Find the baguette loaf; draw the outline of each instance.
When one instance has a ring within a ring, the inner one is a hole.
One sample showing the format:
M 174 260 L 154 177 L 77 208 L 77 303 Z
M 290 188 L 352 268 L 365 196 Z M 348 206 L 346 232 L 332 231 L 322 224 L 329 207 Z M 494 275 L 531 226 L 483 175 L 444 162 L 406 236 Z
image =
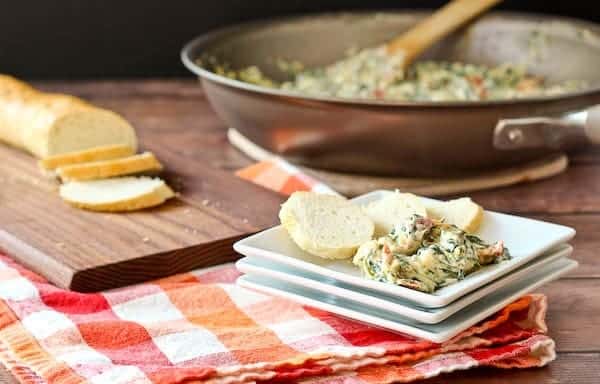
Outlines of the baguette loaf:
M 107 145 L 120 144 L 130 146 L 134 151 L 137 147 L 137 141 L 134 129 L 128 122 L 116 113 L 96 107 L 76 97 L 60 94 L 43 93 L 12 77 L 0 74 L 0 140 L 27 151 L 40 158 Z

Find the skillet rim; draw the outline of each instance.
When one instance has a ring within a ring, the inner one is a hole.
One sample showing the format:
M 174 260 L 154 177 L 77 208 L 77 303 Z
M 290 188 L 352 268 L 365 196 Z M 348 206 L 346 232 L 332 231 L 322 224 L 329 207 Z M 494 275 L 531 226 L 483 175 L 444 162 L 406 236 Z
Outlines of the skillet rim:
M 560 95 L 492 100 L 462 101 L 407 101 L 356 99 L 311 95 L 265 87 L 228 78 L 217 74 L 197 65 L 192 53 L 197 51 L 203 46 L 217 41 L 221 38 L 253 28 L 263 27 L 272 24 L 280 24 L 324 17 L 337 17 L 386 13 L 424 15 L 431 13 L 433 9 L 394 9 L 381 10 L 363 10 L 311 13 L 288 16 L 268 18 L 244 22 L 211 30 L 193 39 L 184 45 L 180 53 L 180 59 L 186 68 L 201 78 L 225 86 L 248 92 L 264 95 L 310 102 L 381 108 L 441 108 L 492 107 L 531 103 L 538 104 L 591 96 L 600 96 L 600 84 Z M 491 11 L 481 17 L 516 17 L 532 21 L 540 20 L 565 22 L 571 25 L 594 30 L 600 38 L 600 25 L 586 20 L 543 13 L 504 11 Z

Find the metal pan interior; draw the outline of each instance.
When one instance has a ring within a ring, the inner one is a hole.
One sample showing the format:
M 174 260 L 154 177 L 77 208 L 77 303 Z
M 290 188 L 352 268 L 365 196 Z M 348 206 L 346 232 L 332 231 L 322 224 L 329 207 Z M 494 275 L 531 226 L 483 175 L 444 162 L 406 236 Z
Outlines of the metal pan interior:
M 268 77 L 281 81 L 290 77 L 277 66 L 278 59 L 297 60 L 309 68 L 324 66 L 341 58 L 351 48 L 373 47 L 388 40 L 415 23 L 428 13 L 413 11 L 341 13 L 316 15 L 249 23 L 216 31 L 201 37 L 189 43 L 182 52 L 182 59 L 187 67 L 200 76 L 228 85 L 260 93 L 299 97 L 324 101 L 418 106 L 433 105 L 444 106 L 455 105 L 492 104 L 550 99 L 600 92 L 600 71 L 596 70 L 600 62 L 600 28 L 592 23 L 560 17 L 501 12 L 491 13 L 432 47 L 421 59 L 457 61 L 492 66 L 508 63 L 524 65 L 531 74 L 544 77 L 550 83 L 567 80 L 582 80 L 587 86 L 575 93 L 515 100 L 430 102 L 426 101 L 386 101 L 310 96 L 248 84 L 217 75 L 204 66 L 199 65 L 199 59 L 211 57 L 220 63 L 227 63 L 233 68 L 242 68 L 256 64 Z

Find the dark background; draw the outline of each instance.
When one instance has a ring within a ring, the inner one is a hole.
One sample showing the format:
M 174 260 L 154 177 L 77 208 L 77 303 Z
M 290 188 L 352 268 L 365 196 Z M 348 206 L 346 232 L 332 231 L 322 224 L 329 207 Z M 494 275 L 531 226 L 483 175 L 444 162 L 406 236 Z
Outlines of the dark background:
M 436 8 L 446 1 L 411 0 L 282 0 L 278 1 L 234 0 L 206 1 L 202 0 L 0 0 L 0 71 L 27 78 L 91 78 L 104 77 L 189 76 L 179 60 L 179 50 L 184 43 L 203 32 L 216 27 L 243 21 L 280 15 L 352 9 L 419 8 Z M 583 18 L 592 21 L 600 22 L 600 0 L 543 1 L 535 0 L 513 0 L 504 2 L 496 8 L 546 13 Z

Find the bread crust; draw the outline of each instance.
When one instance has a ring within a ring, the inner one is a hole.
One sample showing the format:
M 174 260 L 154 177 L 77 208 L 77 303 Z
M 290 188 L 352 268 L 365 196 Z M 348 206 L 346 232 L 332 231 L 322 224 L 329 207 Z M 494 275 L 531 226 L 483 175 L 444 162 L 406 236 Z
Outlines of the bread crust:
M 119 144 L 117 145 L 112 145 L 96 147 L 90 149 L 51 156 L 37 161 L 40 168 L 47 170 L 52 170 L 62 166 L 107 160 L 122 158 L 134 155 L 134 150 L 130 146 Z
M 471 233 L 477 232 L 483 220 L 484 212 L 483 208 L 467 197 L 431 204 L 426 204 L 426 207 L 429 217 L 436 219 L 442 219 L 457 226 L 466 232 Z
M 62 94 L 44 93 L 13 77 L 0 74 L 0 140 L 29 152 L 38 157 L 43 158 L 57 154 L 111 144 L 121 144 L 130 146 L 135 150 L 137 146 L 137 139 L 133 127 L 123 118 L 114 112 L 96 107 L 89 103 L 76 97 Z
M 328 259 L 346 259 L 352 257 L 360 245 L 364 242 L 371 239 L 374 229 L 373 223 L 361 209 L 341 197 L 317 194 L 310 192 L 296 192 L 282 205 L 279 215 L 280 221 L 294 242 L 303 250 L 313 255 Z M 352 224 L 339 222 L 340 226 L 336 228 L 327 226 L 315 232 L 311 225 L 327 225 L 329 213 L 333 211 L 343 212 L 347 216 L 346 220 L 360 223 L 354 228 Z M 327 239 L 318 235 L 327 232 L 332 236 Z M 332 237 L 336 237 L 335 245 L 332 241 Z
M 64 181 L 78 180 L 77 181 L 100 179 L 143 173 L 154 172 L 160 171 L 163 167 L 156 157 L 150 152 L 147 152 L 137 155 L 114 159 L 62 166 L 56 169 L 58 176 Z
M 408 217 L 414 214 L 426 217 L 427 213 L 425 206 L 421 203 L 421 198 L 413 194 L 407 193 L 399 193 L 397 190 L 394 194 L 384 197 L 380 200 L 375 201 L 367 205 L 364 209 L 366 213 L 373 221 L 375 225 L 375 236 L 379 237 L 387 235 L 398 222 L 402 222 Z
M 167 200 L 175 196 L 171 188 L 163 182 L 163 183 L 151 191 L 146 192 L 132 198 L 107 202 L 94 203 L 87 201 L 82 201 L 72 197 L 65 193 L 63 187 L 61 187 L 60 195 L 63 200 L 74 207 L 87 210 L 101 212 L 125 212 L 134 211 L 157 206 L 163 203 Z

